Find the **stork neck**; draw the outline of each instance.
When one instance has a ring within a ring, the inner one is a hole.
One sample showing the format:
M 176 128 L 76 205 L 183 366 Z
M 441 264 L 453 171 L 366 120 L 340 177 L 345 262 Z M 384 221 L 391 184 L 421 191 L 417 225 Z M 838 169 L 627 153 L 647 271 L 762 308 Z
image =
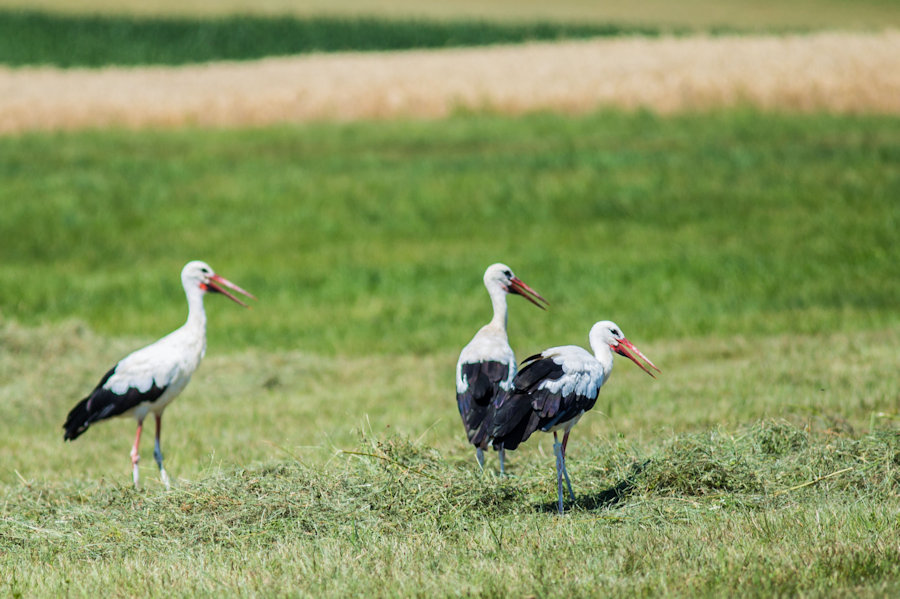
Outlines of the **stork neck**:
M 501 329 L 505 332 L 507 328 L 507 317 L 508 313 L 507 302 L 507 293 L 502 289 L 498 287 L 492 287 L 489 291 L 493 309 L 493 317 L 490 323 L 491 326 Z
M 609 373 L 613 366 L 614 355 L 612 349 L 604 342 L 598 342 L 596 343 L 592 342 L 591 345 L 594 355 L 598 362 L 600 362 L 605 372 Z
M 206 316 L 203 301 L 204 292 L 198 287 L 189 287 L 185 289 L 189 309 L 187 320 L 185 324 L 186 328 L 196 329 L 205 333 L 206 323 Z

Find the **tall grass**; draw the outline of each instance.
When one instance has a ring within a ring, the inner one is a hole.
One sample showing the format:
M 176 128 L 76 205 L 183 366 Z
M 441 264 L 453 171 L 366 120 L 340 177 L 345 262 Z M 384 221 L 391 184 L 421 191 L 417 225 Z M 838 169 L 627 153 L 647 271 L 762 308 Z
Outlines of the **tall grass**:
M 319 52 L 352 51 L 377 51 L 468 46 L 541 40 L 571 39 L 628 34 L 657 35 L 658 29 L 649 27 L 547 22 L 517 23 L 498 23 L 475 20 L 429 21 L 408 18 L 348 17 L 288 17 L 233 16 L 208 19 L 192 18 L 143 18 L 123 16 L 77 15 L 0 10 L 0 63 L 16 66 L 44 64 L 66 67 L 95 67 L 109 65 L 173 65 L 220 60 L 243 60 L 272 56 Z

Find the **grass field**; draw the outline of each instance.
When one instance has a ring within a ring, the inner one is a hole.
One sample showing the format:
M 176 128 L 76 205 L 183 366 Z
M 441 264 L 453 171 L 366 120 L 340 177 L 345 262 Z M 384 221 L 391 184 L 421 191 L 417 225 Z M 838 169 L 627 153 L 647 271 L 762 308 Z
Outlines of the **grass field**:
M 55 12 L 116 14 L 217 16 L 233 14 L 294 15 L 303 16 L 317 15 L 382 16 L 393 18 L 415 17 L 444 19 L 477 18 L 512 21 L 539 20 L 705 28 L 718 27 L 767 30 L 786 28 L 809 28 L 868 29 L 900 26 L 900 10 L 894 0 L 797 0 L 793 2 L 779 2 L 775 0 L 683 0 L 677 3 L 666 0 L 645 0 L 641 2 L 596 2 L 589 0 L 561 0 L 550 3 L 537 0 L 460 0 L 451 3 L 434 0 L 391 0 L 387 3 L 368 0 L 310 0 L 300 3 L 289 0 L 220 0 L 213 2 L 202 0 L 150 0 L 138 3 L 123 3 L 118 0 L 0 0 L 0 7 L 50 10 Z
M 53 65 L 63 67 L 94 67 L 110 65 L 171 65 L 222 60 L 239 60 L 317 52 L 356 51 L 380 51 L 467 46 L 622 35 L 657 35 L 660 30 L 647 27 L 547 22 L 511 23 L 469 20 L 435 21 L 365 17 L 261 17 L 239 16 L 215 18 L 154 18 L 127 16 L 65 15 L 35 12 L 0 11 L 0 63 L 12 66 L 33 65 Z
M 900 221 L 900 120 L 890 117 L 783 115 L 733 111 L 662 118 L 646 113 L 600 113 L 582 117 L 459 115 L 446 121 L 297 126 L 258 130 L 33 134 L 0 139 L 0 318 L 0 594 L 14 596 L 103 595 L 248 596 L 519 596 L 608 595 L 885 596 L 900 591 L 900 413 L 896 381 L 900 272 L 894 248 Z M 504 260 L 552 302 L 547 314 L 511 298 L 510 337 L 519 357 L 561 342 L 583 344 L 593 321 L 612 317 L 664 372 L 656 381 L 621 360 L 595 408 L 573 432 L 569 465 L 579 500 L 562 519 L 554 514 L 553 460 L 547 437 L 533 440 L 509 458 L 511 478 L 479 473 L 462 434 L 453 399 L 453 368 L 458 350 L 490 315 L 480 274 L 494 260 Z M 198 256 L 261 298 L 250 311 L 210 296 L 208 357 L 183 396 L 167 412 L 166 457 L 175 488 L 163 491 L 145 442 L 142 491 L 131 490 L 128 458 L 133 422 L 105 422 L 70 446 L 62 443 L 60 426 L 67 410 L 119 356 L 181 324 L 186 310 L 177 275 L 184 261 Z
M 450 47 L 613 36 L 657 36 L 661 33 L 716 32 L 764 32 L 806 31 L 817 28 L 881 30 L 900 27 L 900 9 L 892 2 L 853 3 L 825 1 L 794 3 L 746 3 L 701 1 L 675 4 L 680 15 L 676 25 L 665 20 L 659 6 L 651 7 L 653 17 L 639 22 L 647 3 L 629 4 L 624 14 L 614 11 L 604 19 L 591 11 L 604 13 L 600 3 L 585 3 L 572 15 L 567 6 L 554 4 L 549 14 L 531 12 L 516 4 L 517 19 L 509 19 L 490 11 L 475 11 L 454 2 L 448 14 L 438 15 L 399 3 L 392 9 L 363 10 L 354 4 L 337 2 L 318 10 L 304 2 L 300 15 L 286 5 L 280 14 L 260 14 L 248 4 L 231 6 L 215 3 L 217 14 L 195 15 L 189 3 L 179 3 L 179 9 L 162 4 L 158 15 L 128 14 L 97 3 L 94 12 L 87 3 L 80 11 L 73 4 L 20 7 L 0 1 L 0 65 L 52 65 L 64 67 L 93 67 L 109 65 L 171 65 L 222 60 L 241 60 L 315 52 L 395 50 Z M 801 27 L 791 13 L 798 6 L 804 16 L 818 15 L 825 20 L 814 26 L 808 18 Z M 721 15 L 721 22 L 710 21 L 710 15 Z M 769 20 L 754 21 L 753 14 Z M 36 7 L 53 12 L 37 12 Z
M 554 318 L 539 318 L 526 333 L 537 347 L 586 328 L 603 313 L 637 324 L 646 336 L 669 338 L 711 334 L 770 334 L 870 328 L 897 322 L 898 266 L 892 250 L 898 220 L 898 119 L 890 117 L 779 116 L 748 112 L 692 115 L 663 120 L 650 114 L 603 113 L 580 118 L 536 115 L 522 119 L 467 115 L 438 122 L 306 126 L 254 131 L 50 134 L 0 139 L 0 200 L 7 208 L 1 224 L 0 285 L 5 316 L 27 324 L 78 318 L 104 335 L 150 335 L 184 316 L 177 274 L 187 258 L 200 256 L 265 299 L 250 315 L 218 305 L 212 335 L 233 345 L 309 349 L 333 355 L 399 354 L 452 348 L 484 316 L 459 309 L 458 300 L 483 305 L 482 271 L 499 258 L 514 264 L 554 303 Z M 401 334 L 384 335 L 385 322 Z

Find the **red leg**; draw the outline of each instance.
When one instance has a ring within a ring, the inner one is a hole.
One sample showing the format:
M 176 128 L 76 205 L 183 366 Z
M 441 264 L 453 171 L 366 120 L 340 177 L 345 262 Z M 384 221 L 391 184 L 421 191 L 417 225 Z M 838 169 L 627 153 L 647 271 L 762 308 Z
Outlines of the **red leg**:
M 137 488 L 139 483 L 139 475 L 138 464 L 140 460 L 139 451 L 139 446 L 142 430 L 143 421 L 138 421 L 138 422 L 135 440 L 131 452 L 131 458 L 133 470 L 133 479 L 135 487 Z

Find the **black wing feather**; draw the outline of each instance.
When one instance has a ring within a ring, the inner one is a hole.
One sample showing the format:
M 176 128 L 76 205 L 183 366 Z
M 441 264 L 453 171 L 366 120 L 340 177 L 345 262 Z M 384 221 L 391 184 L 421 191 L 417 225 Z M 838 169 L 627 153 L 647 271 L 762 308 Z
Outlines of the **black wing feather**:
M 462 365 L 461 372 L 466 379 L 468 385 L 466 391 L 457 394 L 458 407 L 470 442 L 480 447 L 475 441 L 475 436 L 491 410 L 491 406 L 501 391 L 499 384 L 508 377 L 510 365 L 496 361 L 485 361 L 476 363 L 466 363 Z
M 483 435 L 492 439 L 495 448 L 502 447 L 513 450 L 539 427 L 540 421 L 535 412 L 543 410 L 543 402 L 540 407 L 534 405 L 536 391 L 543 396 L 536 388 L 542 381 L 559 379 L 564 373 L 562 367 L 551 359 L 538 354 L 530 357 L 523 361 L 523 366 L 514 379 L 512 391 L 499 397 L 495 404 L 490 424 L 490 430 Z
M 552 356 L 535 355 L 523 361 L 524 365 L 513 381 L 514 390 L 499 398 L 495 405 L 490 423 L 488 432 L 481 434 L 485 437 L 493 439 L 493 445 L 497 448 L 502 447 L 513 450 L 526 440 L 537 430 L 546 430 L 561 422 L 567 421 L 592 408 L 596 400 L 577 395 L 563 397 L 560 393 L 538 388 L 542 382 L 557 380 L 565 374 L 562 365 L 553 360 Z
M 526 392 L 530 392 L 542 382 L 549 380 L 556 380 L 560 378 L 565 374 L 562 365 L 557 363 L 551 358 L 538 355 L 530 358 L 523 363 L 524 365 L 515 378 L 513 383 L 516 391 Z
M 80 401 L 69 413 L 63 428 L 65 429 L 64 440 L 74 440 L 79 436 L 94 422 L 120 415 L 145 402 L 153 402 L 162 395 L 167 387 L 157 387 L 155 381 L 148 390 L 142 392 L 135 388 L 129 388 L 125 394 L 117 394 L 103 387 L 116 370 L 115 367 L 107 372 L 89 396 Z
M 494 405 L 476 436 L 476 441 L 485 443 L 490 439 L 495 449 L 505 448 L 513 450 L 533 432 L 528 430 L 529 416 L 532 412 L 528 396 L 514 390 L 502 395 Z

